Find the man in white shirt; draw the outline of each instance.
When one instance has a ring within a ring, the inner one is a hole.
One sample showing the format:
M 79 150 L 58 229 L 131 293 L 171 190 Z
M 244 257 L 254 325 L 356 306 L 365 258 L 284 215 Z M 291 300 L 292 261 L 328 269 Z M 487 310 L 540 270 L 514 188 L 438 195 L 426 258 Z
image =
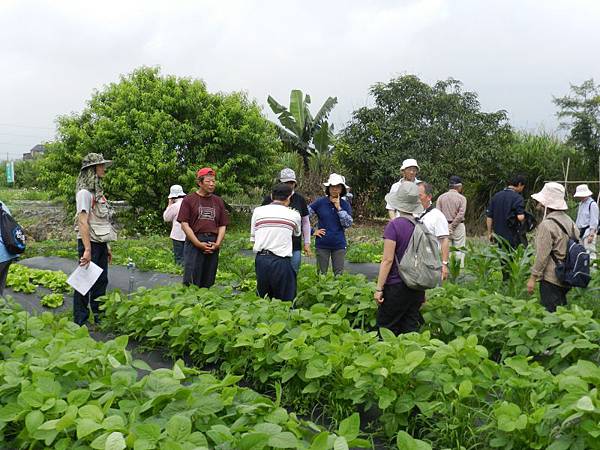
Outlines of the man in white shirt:
M 432 204 L 433 190 L 432 186 L 424 181 L 418 183 L 420 201 L 425 211 L 421 214 L 420 219 L 430 233 L 437 237 L 440 248 L 442 259 L 442 279 L 446 279 L 448 275 L 449 243 L 449 231 L 448 222 L 444 214 Z
M 418 183 L 419 181 L 416 177 L 418 173 L 419 169 L 418 162 L 414 159 L 407 159 L 403 161 L 401 168 L 401 172 L 403 176 L 400 180 L 392 185 L 390 189 L 389 193 L 395 193 L 399 188 L 401 184 L 405 182 L 409 182 Z M 389 204 L 386 204 L 386 209 L 388 210 L 389 218 L 393 219 L 399 216 L 398 212 L 392 208 Z
M 586 184 L 582 184 L 577 186 L 574 198 L 579 201 L 578 213 L 577 214 L 576 225 L 580 232 L 580 239 L 589 255 L 593 267 L 593 261 L 597 258 L 596 247 L 596 243 L 599 221 L 599 209 L 598 205 L 592 198 L 593 194 Z
M 289 184 L 279 183 L 273 187 L 271 197 L 273 203 L 258 207 L 254 210 L 251 221 L 251 239 L 254 243 L 253 250 L 256 254 L 255 267 L 257 282 L 257 292 L 259 296 L 274 298 L 286 301 L 292 301 L 296 295 L 296 275 L 291 262 L 293 251 L 292 236 L 300 236 L 301 230 L 301 218 L 298 212 L 288 207 L 293 190 Z

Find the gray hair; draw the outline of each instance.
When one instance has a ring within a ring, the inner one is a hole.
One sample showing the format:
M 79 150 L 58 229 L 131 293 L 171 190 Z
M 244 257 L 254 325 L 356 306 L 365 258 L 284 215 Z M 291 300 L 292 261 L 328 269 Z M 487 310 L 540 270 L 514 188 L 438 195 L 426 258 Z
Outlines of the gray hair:
M 429 183 L 422 181 L 418 183 L 419 186 L 423 186 L 425 194 L 429 196 L 433 196 L 433 187 Z

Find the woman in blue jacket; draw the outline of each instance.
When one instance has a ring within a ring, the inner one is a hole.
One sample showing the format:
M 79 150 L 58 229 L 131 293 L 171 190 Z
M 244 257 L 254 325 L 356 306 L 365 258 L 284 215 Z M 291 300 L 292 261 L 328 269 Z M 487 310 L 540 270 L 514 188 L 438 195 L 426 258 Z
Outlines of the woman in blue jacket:
M 316 258 L 318 271 L 323 274 L 327 273 L 330 259 L 332 264 L 332 268 L 335 275 L 339 275 L 343 272 L 346 249 L 345 229 L 352 225 L 352 210 L 350 204 L 342 198 L 347 194 L 348 187 L 345 182 L 345 178 L 333 172 L 326 183 L 324 183 L 326 196 L 318 199 L 309 205 L 309 212 L 310 216 L 316 215 L 318 219 L 317 229 L 313 234 L 316 238 Z

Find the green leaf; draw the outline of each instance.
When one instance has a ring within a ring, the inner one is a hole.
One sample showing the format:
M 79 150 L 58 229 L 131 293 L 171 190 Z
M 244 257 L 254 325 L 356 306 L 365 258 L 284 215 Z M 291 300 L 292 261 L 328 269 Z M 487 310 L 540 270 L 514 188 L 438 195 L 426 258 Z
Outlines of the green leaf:
M 271 436 L 268 441 L 268 445 L 275 448 L 298 448 L 298 440 L 294 434 L 290 432 L 282 432 Z
M 318 378 L 326 376 L 330 374 L 332 369 L 331 363 L 327 360 L 319 358 L 315 358 L 308 363 L 305 375 L 307 379 L 311 379 Z
M 430 450 L 433 448 L 429 444 L 423 441 L 414 438 L 404 431 L 399 431 L 396 439 L 398 450 Z
M 145 361 L 141 360 L 135 360 L 132 362 L 132 366 L 137 369 L 146 371 L 150 372 L 153 370 L 152 369 Z
M 270 437 L 267 433 L 248 433 L 243 436 L 238 443 L 239 450 L 252 450 L 266 447 L 268 441 Z
M 168 422 L 166 426 L 166 431 L 168 435 L 176 441 L 183 441 L 191 432 L 192 424 L 190 418 L 182 415 L 174 415 Z
M 341 421 L 338 432 L 338 434 L 346 438 L 347 441 L 351 441 L 355 439 L 360 432 L 360 418 L 358 413 L 354 413 L 349 417 Z
M 329 441 L 329 433 L 325 432 L 320 432 L 313 440 L 311 446 L 308 450 L 329 450 L 328 439 Z
M 67 396 L 67 401 L 70 405 L 79 406 L 85 404 L 88 400 L 91 394 L 89 390 L 78 389 L 70 392 Z
M 349 450 L 348 444 L 346 440 L 343 436 L 339 436 L 334 440 L 333 449 L 336 450 Z
M 576 405 L 577 409 L 584 411 L 590 412 L 595 410 L 595 408 L 592 399 L 587 395 L 582 397 L 577 401 Z
M 460 383 L 458 391 L 459 395 L 460 398 L 464 398 L 470 395 L 473 389 L 473 385 L 471 381 L 469 380 L 464 380 Z
M 104 414 L 98 406 L 94 405 L 87 405 L 80 407 L 78 413 L 81 418 L 87 418 L 99 423 L 103 420 Z
M 176 364 L 173 367 L 173 375 L 174 379 L 178 380 L 182 380 L 186 378 L 185 374 L 179 366 L 180 365 Z
M 105 444 L 105 450 L 124 450 L 127 446 L 123 434 L 119 432 L 112 432 L 107 436 Z
M 107 358 L 108 360 L 108 361 L 113 368 L 117 368 L 121 367 L 121 363 L 113 356 L 109 354 Z
M 29 434 L 33 434 L 39 427 L 44 421 L 44 415 L 41 411 L 37 410 L 31 410 L 27 415 L 25 419 L 26 428 Z
M 27 390 L 20 393 L 18 398 L 23 401 L 29 406 L 33 408 L 38 408 L 42 406 L 44 402 L 44 398 L 42 394 L 36 391 L 31 390 Z
M 98 430 L 103 429 L 102 425 L 91 419 L 87 418 L 82 418 L 77 421 L 77 428 L 76 426 L 77 434 L 77 439 L 81 439 L 93 433 Z
M 137 438 L 149 441 L 159 441 L 161 434 L 161 428 L 159 425 L 152 423 L 146 423 L 144 424 L 137 424 L 134 429 L 134 433 Z

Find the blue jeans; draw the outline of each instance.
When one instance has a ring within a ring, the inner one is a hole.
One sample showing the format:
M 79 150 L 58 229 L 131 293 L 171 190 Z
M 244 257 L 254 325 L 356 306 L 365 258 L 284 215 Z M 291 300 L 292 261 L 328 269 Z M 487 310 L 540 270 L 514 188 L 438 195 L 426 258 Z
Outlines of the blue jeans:
M 184 245 L 184 241 L 180 241 L 173 239 L 172 238 L 173 248 L 174 260 L 175 264 L 182 266 L 183 266 L 183 257 Z
M 301 262 L 301 250 L 294 250 L 291 259 L 291 264 L 296 276 L 297 276 L 298 273 L 300 268 Z

